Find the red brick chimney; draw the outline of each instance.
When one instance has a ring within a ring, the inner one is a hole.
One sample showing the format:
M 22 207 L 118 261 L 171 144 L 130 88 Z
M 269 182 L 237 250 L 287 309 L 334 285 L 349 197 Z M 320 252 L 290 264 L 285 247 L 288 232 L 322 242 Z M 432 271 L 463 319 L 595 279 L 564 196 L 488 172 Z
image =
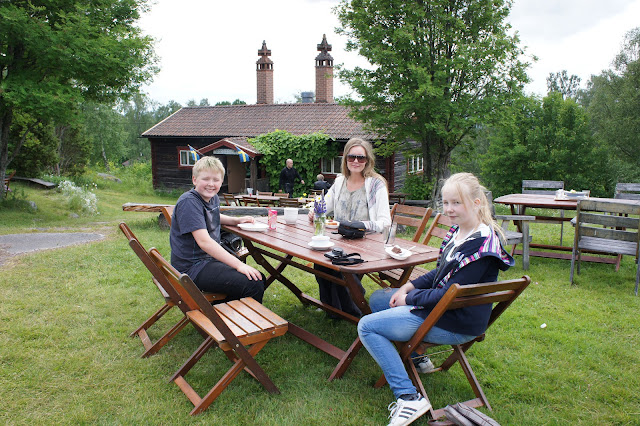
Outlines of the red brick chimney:
M 333 58 L 328 52 L 332 50 L 332 46 L 326 41 L 326 35 L 324 35 L 321 43 L 317 45 L 317 50 L 320 52 L 315 59 L 316 63 L 316 103 L 334 103 L 333 92 Z
M 257 104 L 273 104 L 274 99 L 273 88 L 273 63 L 269 58 L 272 52 L 268 49 L 264 40 L 262 46 L 262 47 L 258 52 L 260 59 L 256 62 L 257 66 Z

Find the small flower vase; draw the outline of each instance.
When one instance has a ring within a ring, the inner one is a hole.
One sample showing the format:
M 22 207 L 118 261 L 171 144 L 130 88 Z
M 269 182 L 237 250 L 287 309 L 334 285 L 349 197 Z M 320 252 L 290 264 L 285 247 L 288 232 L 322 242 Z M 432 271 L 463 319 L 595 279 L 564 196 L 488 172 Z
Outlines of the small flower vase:
M 314 235 L 317 236 L 324 235 L 326 223 L 326 215 L 327 214 L 324 213 L 320 214 L 314 214 Z

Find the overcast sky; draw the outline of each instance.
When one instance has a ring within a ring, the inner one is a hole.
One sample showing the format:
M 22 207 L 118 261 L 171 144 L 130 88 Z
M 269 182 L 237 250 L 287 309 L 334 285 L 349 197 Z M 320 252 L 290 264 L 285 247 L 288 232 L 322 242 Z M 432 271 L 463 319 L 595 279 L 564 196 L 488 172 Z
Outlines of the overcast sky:
M 354 52 L 345 52 L 346 39 L 334 33 L 339 22 L 332 10 L 338 0 L 240 0 L 231 2 L 206 0 L 156 0 L 150 12 L 143 16 L 140 22 L 143 32 L 157 39 L 156 52 L 160 58 L 161 70 L 152 83 L 143 89 L 152 99 L 163 104 L 172 99 L 184 105 L 190 98 L 199 101 L 206 97 L 211 105 L 217 102 L 239 99 L 251 104 L 256 102 L 256 63 L 263 39 L 272 53 L 271 59 L 274 63 L 274 99 L 276 103 L 295 102 L 294 95 L 304 91 L 315 91 L 315 57 L 318 53 L 316 48 L 325 33 L 333 49 L 334 65 L 343 64 L 347 69 L 368 64 Z M 530 67 L 528 72 L 532 82 L 525 88 L 529 94 L 546 95 L 546 77 L 552 72 L 566 71 L 581 77 L 583 88 L 590 76 L 610 67 L 615 55 L 620 51 L 625 33 L 640 25 L 640 0 L 515 0 L 509 22 L 521 37 L 521 46 L 526 47 L 527 54 L 537 56 L 539 60 Z M 336 78 L 334 82 L 334 97 L 346 95 L 351 91 Z

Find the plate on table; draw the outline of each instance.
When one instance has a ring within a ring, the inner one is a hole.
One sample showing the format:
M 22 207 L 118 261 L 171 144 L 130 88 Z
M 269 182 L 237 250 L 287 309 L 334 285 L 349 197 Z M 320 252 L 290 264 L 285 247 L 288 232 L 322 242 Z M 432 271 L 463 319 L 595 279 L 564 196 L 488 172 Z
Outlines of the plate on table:
M 339 225 L 339 222 L 335 221 L 327 221 L 325 225 L 327 229 L 337 229 Z
M 265 231 L 269 228 L 267 224 L 259 223 L 241 223 L 237 225 L 240 228 L 247 231 Z
M 312 241 L 307 244 L 313 249 L 316 250 L 327 250 L 331 248 L 336 244 L 330 241 L 321 243 L 317 243 Z
M 394 247 L 386 247 L 385 250 L 386 253 L 393 258 L 399 260 L 404 260 L 408 258 L 408 257 L 412 255 L 412 252 L 406 249 L 401 248 L 397 246 L 392 246 Z M 393 251 L 396 247 L 397 248 L 401 250 L 399 253 L 397 253 Z

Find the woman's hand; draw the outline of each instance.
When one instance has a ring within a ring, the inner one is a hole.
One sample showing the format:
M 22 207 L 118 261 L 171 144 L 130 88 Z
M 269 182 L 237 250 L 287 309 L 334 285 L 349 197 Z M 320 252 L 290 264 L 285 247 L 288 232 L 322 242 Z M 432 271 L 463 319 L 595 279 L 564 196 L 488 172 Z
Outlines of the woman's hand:
M 314 213 L 313 209 L 309 209 L 308 216 L 310 222 L 313 222 L 314 218 Z

